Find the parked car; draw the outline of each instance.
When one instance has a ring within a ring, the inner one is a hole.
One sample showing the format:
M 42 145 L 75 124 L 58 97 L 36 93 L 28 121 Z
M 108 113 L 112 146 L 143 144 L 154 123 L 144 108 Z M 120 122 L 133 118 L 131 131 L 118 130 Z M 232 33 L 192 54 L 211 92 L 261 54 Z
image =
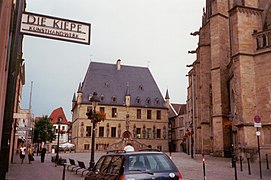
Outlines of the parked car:
M 112 151 L 114 152 L 109 152 L 100 158 L 95 165 L 93 170 L 86 175 L 85 180 L 98 180 L 102 179 L 111 180 L 146 180 L 150 179 L 173 180 L 181 180 L 182 176 L 175 164 L 173 162 L 165 153 L 156 151 L 142 151 L 134 152 L 116 151 Z

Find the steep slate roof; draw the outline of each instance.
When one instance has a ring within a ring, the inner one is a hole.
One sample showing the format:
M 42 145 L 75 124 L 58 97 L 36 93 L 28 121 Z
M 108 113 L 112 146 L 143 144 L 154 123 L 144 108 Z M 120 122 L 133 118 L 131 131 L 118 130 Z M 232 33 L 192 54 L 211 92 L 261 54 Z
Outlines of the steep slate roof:
M 125 95 L 128 87 L 131 101 L 130 106 L 139 106 L 159 108 L 166 108 L 164 99 L 151 73 L 148 68 L 123 65 L 122 64 L 120 70 L 117 70 L 117 64 L 110 64 L 95 62 L 90 62 L 85 78 L 82 84 L 81 90 L 83 91 L 82 103 L 88 104 L 92 103 L 89 100 L 89 95 L 96 91 L 99 97 L 103 96 L 103 100 L 98 104 L 107 105 L 118 105 L 122 106 L 125 105 Z M 114 103 L 111 99 L 115 96 L 116 100 Z M 140 104 L 135 100 L 139 97 L 140 99 Z M 147 103 L 147 98 L 151 99 L 150 100 L 150 104 Z
M 58 108 L 54 110 L 53 111 L 50 116 L 51 122 L 53 124 L 57 124 L 59 116 L 60 117 L 62 117 L 62 124 L 69 124 L 69 123 L 66 118 L 65 114 L 61 106 L 60 108 Z

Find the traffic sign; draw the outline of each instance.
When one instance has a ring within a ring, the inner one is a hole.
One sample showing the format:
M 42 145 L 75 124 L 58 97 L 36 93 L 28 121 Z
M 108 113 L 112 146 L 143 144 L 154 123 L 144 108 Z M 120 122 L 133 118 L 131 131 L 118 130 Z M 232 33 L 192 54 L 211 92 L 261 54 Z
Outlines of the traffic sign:
M 256 115 L 254 118 L 254 122 L 256 123 L 260 123 L 261 121 L 261 119 L 259 115 Z
M 260 136 L 261 132 L 260 134 L 260 131 L 256 131 L 256 135 L 259 136 Z
M 263 127 L 262 126 L 262 123 L 254 123 L 254 127 L 259 128 Z

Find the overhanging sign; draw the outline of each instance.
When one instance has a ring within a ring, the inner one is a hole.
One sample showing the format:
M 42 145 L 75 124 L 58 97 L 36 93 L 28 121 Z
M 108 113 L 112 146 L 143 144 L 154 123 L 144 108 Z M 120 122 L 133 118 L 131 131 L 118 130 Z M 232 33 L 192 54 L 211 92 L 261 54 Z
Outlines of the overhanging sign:
M 20 32 L 24 34 L 41 37 L 66 41 L 90 45 L 90 32 L 91 24 L 70 20 L 59 18 L 48 16 L 32 13 L 27 12 L 23 12 L 22 15 L 21 25 Z

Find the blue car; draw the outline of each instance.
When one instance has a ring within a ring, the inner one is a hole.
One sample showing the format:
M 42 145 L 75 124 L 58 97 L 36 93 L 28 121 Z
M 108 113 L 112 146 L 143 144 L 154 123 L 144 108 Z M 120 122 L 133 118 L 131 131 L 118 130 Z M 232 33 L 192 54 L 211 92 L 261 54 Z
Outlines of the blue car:
M 99 159 L 95 165 L 94 169 L 86 175 L 85 180 L 99 180 L 103 179 L 110 180 L 154 180 L 152 179 L 161 180 L 181 180 L 182 176 L 178 169 L 171 159 L 163 152 L 147 151 L 129 152 L 121 151 L 113 151 L 115 152 L 110 152 L 104 155 Z

